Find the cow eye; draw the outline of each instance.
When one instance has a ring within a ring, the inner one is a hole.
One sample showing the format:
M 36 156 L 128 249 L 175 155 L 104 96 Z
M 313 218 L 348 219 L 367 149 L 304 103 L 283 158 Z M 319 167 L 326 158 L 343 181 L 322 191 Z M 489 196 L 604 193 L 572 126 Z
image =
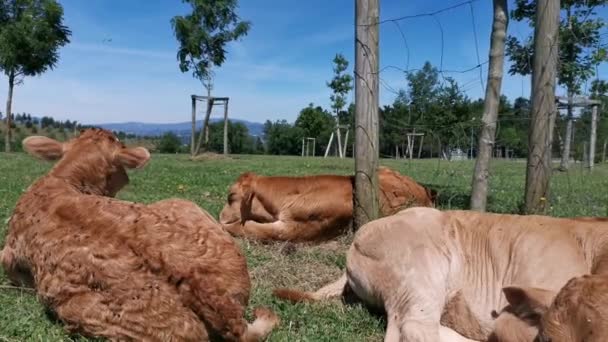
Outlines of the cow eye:
M 234 193 L 230 193 L 228 196 L 228 204 L 231 204 L 236 200 L 234 199 L 235 195 Z

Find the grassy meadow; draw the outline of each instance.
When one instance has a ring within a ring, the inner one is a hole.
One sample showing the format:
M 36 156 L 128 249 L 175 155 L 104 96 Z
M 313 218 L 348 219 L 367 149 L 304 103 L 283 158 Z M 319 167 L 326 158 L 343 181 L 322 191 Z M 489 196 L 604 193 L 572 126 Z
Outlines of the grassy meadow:
M 344 305 L 338 300 L 317 304 L 304 304 L 292 305 L 272 298 L 271 292 L 274 287 L 291 286 L 306 289 L 314 289 L 340 275 L 345 263 L 345 251 L 352 236 L 346 236 L 336 241 L 314 246 L 296 246 L 280 243 L 262 245 L 252 241 L 238 240 L 246 255 L 253 284 L 249 312 L 256 305 L 270 306 L 282 319 L 281 325 L 270 337 L 270 341 L 382 341 L 385 325 L 383 318 L 373 315 L 359 305 Z M 121 199 L 148 203 L 171 197 L 190 199 L 217 217 L 224 203 L 229 186 L 241 172 L 252 171 L 266 175 L 299 175 L 329 173 L 350 174 L 354 165 L 352 159 L 251 156 L 211 157 L 193 161 L 186 156 L 160 155 L 154 154 L 149 165 L 143 170 L 131 172 L 131 183 L 118 195 Z M 10 287 L 0 268 L 0 341 L 69 341 L 86 339 L 66 335 L 59 324 L 53 321 L 36 300 L 31 291 Z M 608 166 L 599 164 L 591 174 L 576 163 L 568 173 L 554 173 L 549 214 L 556 216 L 608 216 Z M 439 206 L 443 209 L 468 207 L 473 162 L 467 161 L 451 162 L 434 160 L 406 161 L 382 160 L 381 164 L 394 168 L 439 191 Z M 52 164 L 36 160 L 24 154 L 0 154 L 0 247 L 3 243 L 7 221 L 20 194 L 38 177 L 43 175 Z M 488 210 L 493 212 L 516 213 L 522 201 L 525 175 L 525 160 L 512 161 L 494 161 L 492 167 L 491 190 Z

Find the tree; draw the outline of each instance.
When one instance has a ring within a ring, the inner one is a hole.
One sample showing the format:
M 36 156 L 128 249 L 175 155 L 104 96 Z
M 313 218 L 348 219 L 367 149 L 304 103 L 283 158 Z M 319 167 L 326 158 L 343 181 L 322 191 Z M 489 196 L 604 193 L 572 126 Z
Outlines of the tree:
M 486 211 L 487 195 L 489 172 L 489 165 L 496 136 L 496 129 L 500 99 L 503 70 L 505 49 L 505 40 L 508 24 L 508 9 L 506 0 L 494 0 L 494 17 L 492 26 L 490 55 L 488 76 L 482 120 L 482 128 L 478 143 L 478 151 L 472 183 L 471 202 L 471 210 Z
M 562 0 L 560 8 L 564 15 L 559 24 L 559 38 L 558 83 L 566 88 L 569 101 L 568 105 L 566 129 L 563 145 L 562 158 L 560 168 L 564 170 L 568 169 L 572 133 L 573 115 L 572 96 L 580 94 L 582 84 L 594 75 L 595 65 L 606 60 L 606 48 L 597 48 L 601 39 L 600 32 L 605 25 L 604 20 L 595 14 L 595 8 L 608 4 L 608 0 Z M 532 62 L 534 55 L 533 42 L 530 36 L 523 42 L 510 35 L 507 42 L 507 53 L 513 63 L 509 71 L 512 74 L 530 75 L 532 71 Z M 516 0 L 516 8 L 511 14 L 516 21 L 526 21 L 533 28 L 536 15 L 536 0 Z
M 437 99 L 431 103 L 430 109 L 427 114 L 427 122 L 433 127 L 432 131 L 440 138 L 441 144 L 446 154 L 456 147 L 468 146 L 468 132 L 473 122 L 471 119 L 470 102 L 456 82 L 453 78 L 445 77 L 446 84 L 438 88 Z
M 237 14 L 238 0 L 181 0 L 191 6 L 192 13 L 184 16 L 177 15 L 170 20 L 176 38 L 179 44 L 177 55 L 180 71 L 185 72 L 192 72 L 193 77 L 201 81 L 206 89 L 209 97 L 212 88 L 213 78 L 212 68 L 221 66 L 226 61 L 226 46 L 229 42 L 239 40 L 247 34 L 251 26 L 250 22 L 241 20 Z M 201 144 L 204 132 L 208 132 L 209 113 L 207 114 L 201 132 L 196 150 L 197 153 Z
M 333 69 L 334 73 L 333 79 L 326 84 L 333 92 L 330 98 L 331 102 L 331 106 L 334 111 L 336 118 L 336 136 L 338 147 L 338 154 L 342 159 L 344 152 L 342 149 L 342 140 L 339 126 L 340 124 L 340 114 L 346 104 L 346 100 L 348 93 L 352 90 L 353 86 L 352 85 L 353 79 L 351 75 L 345 73 L 349 64 L 345 57 L 341 54 L 336 54 L 333 60 L 334 65 Z M 332 136 L 329 143 L 331 145 Z
M 400 144 L 402 152 L 405 149 L 403 144 L 407 131 L 406 121 L 408 109 L 406 104 L 401 103 L 397 98 L 391 106 L 384 106 L 379 110 L 380 142 L 380 149 L 382 154 L 389 155 L 395 155 L 395 158 L 399 158 L 400 153 L 398 152 Z
M 302 138 L 311 137 L 315 138 L 318 143 L 315 145 L 315 149 L 320 153 L 324 147 L 322 142 L 329 141 L 329 138 L 335 126 L 335 121 L 331 114 L 319 106 L 315 107 L 311 102 L 309 106 L 301 110 L 295 122 L 295 126 L 299 128 L 303 134 Z
M 284 120 L 273 122 L 267 120 L 264 126 L 264 135 L 266 143 L 266 149 L 269 154 L 280 155 L 298 155 L 301 147 L 301 143 L 302 131 L 297 127 L 293 126 Z
M 439 90 L 439 73 L 437 68 L 433 67 L 431 63 L 427 61 L 419 71 L 407 74 L 407 80 L 409 85 L 408 90 L 409 97 L 411 104 L 411 115 L 408 119 L 408 125 L 414 125 L 419 118 L 423 118 L 425 114 L 431 106 Z
M 249 131 L 246 125 L 240 122 L 234 122 L 230 120 L 228 122 L 228 145 L 230 148 L 230 153 L 233 154 L 254 153 L 255 149 L 255 139 L 249 135 Z M 210 124 L 210 134 L 209 149 L 217 153 L 222 153 L 224 144 L 223 137 L 223 120 Z
M 556 111 L 555 100 L 555 82 L 557 75 L 558 46 L 559 34 L 559 0 L 538 0 L 536 6 L 538 15 L 535 19 L 534 47 L 535 51 L 532 78 L 531 107 L 531 116 L 526 173 L 524 213 L 541 213 L 545 211 L 548 197 L 551 174 L 551 157 L 552 135 Z
M 14 86 L 22 82 L 23 77 L 39 75 L 55 67 L 59 59 L 59 48 L 69 43 L 70 31 L 63 23 L 63 8 L 56 0 L 2 0 L 0 4 L 0 68 L 8 78 L 8 94 L 6 106 L 6 113 L 12 113 L 12 99 Z M 11 116 L 6 114 L 7 128 L 5 136 L 5 152 L 11 152 Z
M 511 149 L 514 154 L 521 157 L 527 155 L 527 134 L 529 126 L 529 113 L 530 105 L 528 99 L 520 97 L 515 99 L 512 106 L 510 102 L 505 96 L 501 96 L 498 114 L 499 118 L 499 126 L 497 126 L 496 143 L 502 145 Z
M 160 153 L 168 153 L 172 154 L 180 152 L 180 149 L 182 144 L 180 140 L 175 133 L 171 132 L 166 132 L 161 138 L 158 145 L 158 149 Z

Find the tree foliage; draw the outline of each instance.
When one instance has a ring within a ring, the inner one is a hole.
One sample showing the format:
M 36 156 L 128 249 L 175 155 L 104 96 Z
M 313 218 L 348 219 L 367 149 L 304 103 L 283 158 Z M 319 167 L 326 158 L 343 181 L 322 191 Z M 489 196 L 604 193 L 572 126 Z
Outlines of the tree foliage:
M 285 120 L 278 120 L 274 122 L 267 120 L 264 125 L 264 136 L 266 147 L 266 151 L 268 154 L 281 155 L 298 155 L 301 151 L 301 144 L 302 132 L 300 128 L 290 124 Z
M 158 144 L 157 148 L 160 153 L 168 153 L 172 154 L 176 153 L 181 152 L 181 148 L 182 144 L 179 138 L 176 134 L 172 132 L 164 133 Z
M 601 29 L 605 26 L 605 20 L 596 14 L 595 8 L 608 4 L 608 0 L 561 0 L 562 17 L 560 21 L 559 32 L 559 45 L 558 80 L 560 85 L 564 86 L 573 94 L 579 93 L 582 84 L 594 75 L 594 65 L 607 60 L 606 47 L 599 47 Z M 533 47 L 533 36 L 528 36 L 522 41 L 513 36 L 508 36 L 506 44 L 506 52 L 512 64 L 509 70 L 510 74 L 528 75 L 532 73 Z M 536 0 L 515 0 L 515 9 L 510 13 L 513 19 L 526 22 L 530 27 L 534 26 L 536 11 Z
M 0 5 L 0 67 L 7 77 L 13 76 L 34 76 L 53 68 L 59 60 L 59 48 L 69 43 L 70 31 L 63 23 L 63 8 L 56 0 L 1 0 Z
M 295 126 L 300 129 L 303 138 L 311 137 L 316 139 L 315 144 L 315 154 L 318 155 L 322 154 L 326 147 L 330 136 L 335 126 L 335 121 L 330 113 L 319 106 L 315 106 L 311 102 L 309 106 L 301 110 L 298 117 L 295 122 Z
M 440 83 L 438 70 L 427 61 L 420 70 L 406 75 L 408 84 L 407 89 L 399 92 L 392 107 L 386 107 L 380 112 L 381 140 L 386 141 L 381 144 L 388 154 L 392 155 L 396 145 L 401 145 L 402 151 L 405 147 L 406 134 L 414 132 L 425 133 L 427 142 L 431 143 L 435 142 L 438 145 L 436 151 L 443 150 L 447 151 L 453 148 L 466 146 L 469 139 L 468 131 L 474 123 L 471 119 L 481 117 L 481 108 L 475 109 L 469 98 L 465 96 L 455 80 L 446 78 Z
M 222 65 L 226 59 L 226 44 L 239 39 L 247 34 L 251 26 L 250 22 L 241 20 L 236 12 L 238 5 L 238 0 L 181 0 L 191 6 L 192 13 L 183 16 L 179 15 L 172 18 L 171 23 L 176 38 L 179 44 L 177 55 L 180 71 L 185 72 L 191 71 L 194 77 L 204 82 L 210 82 L 213 75 L 211 69 Z
M 59 49 L 68 43 L 71 32 L 63 23 L 63 8 L 56 0 L 1 0 L 0 5 L 0 68 L 8 78 L 8 97 L 6 109 L 6 113 L 12 113 L 12 97 L 14 85 L 19 84 L 23 77 L 38 75 L 54 68 L 59 59 Z M 11 143 L 11 116 L 7 114 L 7 127 L 5 141 L 5 150 L 10 151 Z
M 334 66 L 333 68 L 334 76 L 331 81 L 327 82 L 327 86 L 334 91 L 330 97 L 331 102 L 331 106 L 334 112 L 337 116 L 341 112 L 346 105 L 346 99 L 348 94 L 353 88 L 352 84 L 353 80 L 352 75 L 345 73 L 349 64 L 345 57 L 341 54 L 336 54 L 333 60 Z
M 248 129 L 245 124 L 228 120 L 228 140 L 229 152 L 232 154 L 257 154 L 263 152 L 263 147 L 258 138 L 250 135 Z M 216 121 L 210 125 L 210 131 L 209 150 L 219 153 L 223 153 L 223 137 L 224 121 Z

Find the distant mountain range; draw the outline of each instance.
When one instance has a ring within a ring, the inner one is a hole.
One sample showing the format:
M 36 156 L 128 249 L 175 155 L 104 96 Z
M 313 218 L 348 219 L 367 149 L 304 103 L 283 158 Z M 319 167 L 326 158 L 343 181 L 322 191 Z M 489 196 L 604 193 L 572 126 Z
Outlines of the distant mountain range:
M 169 123 L 154 123 L 132 122 L 126 122 L 124 123 L 116 123 L 96 124 L 96 126 L 115 131 L 120 131 L 129 134 L 134 134 L 140 136 L 159 136 L 170 131 L 183 138 L 181 139 L 189 138 L 191 134 L 191 122 Z M 250 135 L 262 137 L 264 125 L 260 123 L 237 119 L 229 119 L 235 123 L 243 123 L 248 129 Z M 223 118 L 210 118 L 211 122 L 223 121 Z M 202 127 L 202 120 L 197 121 L 197 131 Z

